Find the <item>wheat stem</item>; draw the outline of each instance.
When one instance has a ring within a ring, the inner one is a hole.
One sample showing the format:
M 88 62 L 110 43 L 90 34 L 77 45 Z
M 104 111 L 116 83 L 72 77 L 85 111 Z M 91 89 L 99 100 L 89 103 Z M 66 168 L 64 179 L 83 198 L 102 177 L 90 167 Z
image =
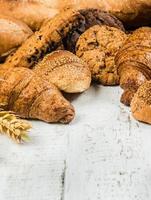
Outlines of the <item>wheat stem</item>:
M 8 135 L 11 138 L 18 143 L 25 142 L 25 141 L 29 141 L 29 135 L 28 137 L 29 129 L 32 128 L 32 127 L 30 123 L 26 121 L 21 119 L 13 113 L 9 111 L 0 111 L 0 133 Z

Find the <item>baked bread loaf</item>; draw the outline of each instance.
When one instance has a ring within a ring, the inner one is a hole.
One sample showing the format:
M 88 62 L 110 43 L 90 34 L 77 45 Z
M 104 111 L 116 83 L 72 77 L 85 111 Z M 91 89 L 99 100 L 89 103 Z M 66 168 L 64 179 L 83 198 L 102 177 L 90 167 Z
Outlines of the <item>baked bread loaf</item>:
M 84 19 L 84 23 L 76 30 L 76 29 L 69 33 L 65 39 L 64 38 L 64 43 L 65 49 L 66 49 L 75 53 L 75 49 L 76 43 L 81 34 L 85 32 L 86 30 L 95 25 L 107 25 L 109 26 L 118 28 L 124 31 L 126 31 L 125 30 L 122 23 L 115 17 L 112 15 L 99 9 L 89 8 L 91 9 L 83 9 L 79 10 L 80 14 L 82 15 Z
M 138 90 L 135 94 L 133 100 L 132 98 L 131 106 L 131 110 L 134 117 L 136 119 L 143 122 L 151 124 L 151 81 L 147 81 L 142 85 L 140 86 Z
M 64 98 L 56 87 L 52 84 L 45 81 L 40 77 L 37 76 L 32 70 L 25 68 L 11 68 L 8 70 L 2 67 L 0 70 L 0 107 L 5 110 L 9 110 L 13 111 L 18 115 L 23 118 L 32 119 L 37 119 L 42 120 L 46 122 L 54 122 L 69 123 L 73 119 L 74 115 L 74 109 L 72 105 Z
M 57 9 L 49 8 L 44 5 L 40 3 L 29 0 L 7 0 L 0 0 L 0 13 L 2 13 L 5 15 L 12 17 L 14 17 L 19 20 L 25 23 L 33 30 L 39 30 L 39 29 L 44 21 L 53 17 L 58 13 L 58 11 Z
M 47 81 L 52 83 L 58 87 L 61 90 L 68 93 L 75 93 L 82 92 L 89 88 L 91 81 L 91 74 L 89 69 L 86 63 L 70 52 L 61 50 L 57 51 L 55 51 L 48 55 L 44 57 L 44 59 L 36 65 L 33 69 L 33 71 L 39 75 L 42 78 Z
M 44 58 L 44 56 L 51 52 L 55 50 L 61 45 L 62 45 L 62 39 L 66 37 L 69 32 L 73 29 L 73 27 L 77 26 L 82 23 L 84 19 L 83 18 L 80 14 L 79 12 L 72 10 L 67 10 L 57 15 L 42 26 L 40 30 L 36 32 L 18 49 L 14 55 L 9 58 L 8 59 L 6 63 L 6 67 L 21 67 L 32 68 L 38 62 Z
M 75 1 L 71 0 L 62 0 L 64 1 L 60 0 L 32 0 L 35 2 L 39 2 L 44 4 L 45 6 L 53 8 L 58 8 L 56 9 L 62 10 L 62 9 L 70 7 L 75 9 L 88 8 L 98 8 L 98 2 L 95 0 L 73 0 Z
M 13 18 L 0 14 L 0 30 L 1 28 L 0 35 L 0 58 L 8 56 L 11 52 L 22 44 L 27 38 L 33 34 L 32 30 L 25 24 L 22 22 Z
M 150 22 L 151 16 L 151 0 L 115 0 L 93 0 L 98 2 L 99 8 L 109 12 L 113 14 L 123 22 L 127 27 L 131 28 L 143 26 L 147 25 L 151 25 L 151 20 Z
M 127 27 L 131 28 L 138 27 L 146 25 L 151 25 L 151 20 L 150 22 L 151 14 L 151 0 L 73 0 L 66 0 L 64 1 L 60 0 L 56 0 L 56 1 L 58 4 L 58 8 L 61 7 L 61 8 L 69 6 L 77 9 L 90 8 L 97 8 L 111 13 L 121 20 Z M 43 1 L 54 1 L 52 0 L 40 0 Z
M 36 2 L 41 3 L 47 7 L 54 9 L 64 9 L 66 4 L 68 7 L 68 0 L 62 0 L 64 1 L 60 0 L 32 0 L 32 2 Z
M 38 62 L 43 59 L 44 56 L 49 53 L 57 49 L 60 45 L 64 45 L 65 49 L 71 49 L 69 44 L 70 43 L 72 44 L 76 42 L 78 38 L 86 29 L 86 28 L 90 26 L 91 22 L 86 20 L 85 15 L 89 16 L 88 14 L 89 12 L 91 16 L 92 14 L 92 10 L 88 10 L 87 9 L 86 14 L 80 14 L 84 12 L 84 11 L 78 12 L 80 11 L 69 9 L 63 11 L 52 19 L 48 20 L 47 23 L 44 23 L 40 30 L 36 32 L 16 51 L 16 53 L 7 60 L 6 65 L 8 67 L 12 66 L 15 67 L 24 67 L 31 68 Z M 109 18 L 110 20 L 107 22 L 122 29 L 123 25 L 116 19 L 111 17 L 111 19 Z M 100 20 L 98 18 L 98 23 L 101 23 L 101 19 L 103 18 L 102 14 L 99 14 L 102 16 Z M 72 49 L 73 47 L 75 45 L 71 45 Z M 104 17 L 108 14 L 103 14 L 105 15 Z M 71 39 L 74 38 L 73 40 Z
M 113 27 L 96 25 L 87 30 L 86 32 L 81 35 L 76 45 L 76 55 L 83 59 L 88 65 L 91 71 L 93 80 L 94 80 L 104 85 L 115 85 L 119 84 L 119 77 L 117 72 L 117 68 L 114 61 L 115 56 L 126 40 L 127 36 L 124 32 L 119 29 Z
M 121 102 L 125 104 L 126 105 L 130 105 L 130 103 L 135 93 L 139 87 L 141 85 L 147 80 L 151 80 L 151 28 L 149 27 L 142 27 L 133 32 L 133 33 L 128 39 L 124 45 L 120 50 L 116 56 L 115 61 L 118 68 L 118 73 L 120 77 L 120 85 L 124 90 L 124 92 L 121 98 Z

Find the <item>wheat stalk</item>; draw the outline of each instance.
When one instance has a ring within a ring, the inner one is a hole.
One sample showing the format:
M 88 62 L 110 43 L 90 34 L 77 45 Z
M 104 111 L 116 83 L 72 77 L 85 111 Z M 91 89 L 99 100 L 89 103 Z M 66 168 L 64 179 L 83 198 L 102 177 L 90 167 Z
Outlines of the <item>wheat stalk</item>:
M 29 141 L 29 138 L 28 133 L 30 128 L 32 128 L 31 124 L 24 120 L 21 120 L 20 118 L 10 111 L 0 111 L 0 133 L 5 134 L 7 135 L 18 143 L 25 142 L 25 141 Z

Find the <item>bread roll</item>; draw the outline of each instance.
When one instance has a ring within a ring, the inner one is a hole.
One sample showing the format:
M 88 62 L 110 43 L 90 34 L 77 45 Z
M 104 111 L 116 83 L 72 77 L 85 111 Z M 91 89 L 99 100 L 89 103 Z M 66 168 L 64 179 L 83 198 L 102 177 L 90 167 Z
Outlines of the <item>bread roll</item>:
M 55 9 L 58 9 L 62 7 L 62 6 L 65 7 L 63 5 L 69 4 L 68 3 L 67 4 L 68 0 L 62 0 L 64 1 L 56 0 L 33 0 L 31 1 L 41 3 L 47 7 Z
M 58 87 L 61 90 L 68 93 L 75 93 L 82 92 L 89 88 L 91 81 L 91 74 L 89 69 L 86 63 L 70 52 L 61 50 L 57 51 L 55 51 L 50 54 L 49 54 L 40 62 L 34 67 L 34 72 L 35 72 L 41 77 L 45 80 L 52 83 Z
M 37 2 L 30 1 L 30 0 L 26 1 L 18 0 L 0 0 L 0 13 L 2 13 L 5 15 L 7 15 L 13 17 L 22 21 L 28 25 L 32 30 L 38 30 L 41 26 L 44 21 L 45 20 L 49 18 L 49 19 L 51 18 L 58 13 L 57 9 L 53 9 L 49 8 L 42 4 Z
M 150 22 L 151 14 L 151 0 L 73 0 L 66 0 L 65 2 L 61 0 L 59 0 L 59 5 L 60 8 L 70 6 L 74 8 L 91 8 L 91 7 L 95 8 L 99 8 L 105 11 L 107 11 L 113 14 L 121 20 L 129 27 L 137 27 L 145 25 L 151 25 L 151 20 Z M 51 0 L 46 0 L 49 1 L 53 1 Z
M 72 7 L 76 9 L 91 8 L 98 8 L 98 2 L 95 0 L 73 0 L 75 1 L 71 0 L 67 0 L 61 1 L 63 0 L 57 0 L 59 1 L 58 6 L 59 4 L 58 8 L 61 9 L 65 7 Z M 49 1 L 51 0 L 46 0 Z
M 131 105 L 132 115 L 133 113 L 134 118 L 140 121 L 151 124 L 151 81 L 148 81 L 146 82 L 141 86 L 140 87 L 132 100 Z
M 1 15 L 0 16 L 0 57 L 3 57 L 9 55 L 12 51 L 23 43 L 28 37 L 32 35 L 33 32 L 32 31 L 27 25 L 20 21 L 7 16 Z
M 74 50 L 76 42 L 81 34 L 87 29 L 92 26 L 94 22 L 101 24 L 108 24 L 108 25 L 123 29 L 122 24 L 113 16 L 96 9 L 85 9 L 80 11 L 72 9 L 67 9 L 58 14 L 54 18 L 49 20 L 45 23 L 43 25 L 40 30 L 34 33 L 16 52 L 13 56 L 8 59 L 5 63 L 7 67 L 11 66 L 16 67 L 23 67 L 32 68 L 38 62 L 43 59 L 46 55 L 55 50 L 63 44 L 64 48 L 67 50 Z
M 151 17 L 151 0 L 115 0 L 98 0 L 99 7 L 104 10 L 111 12 L 113 14 L 121 20 L 129 27 L 137 27 L 145 25 L 150 25 L 151 23 L 150 19 Z

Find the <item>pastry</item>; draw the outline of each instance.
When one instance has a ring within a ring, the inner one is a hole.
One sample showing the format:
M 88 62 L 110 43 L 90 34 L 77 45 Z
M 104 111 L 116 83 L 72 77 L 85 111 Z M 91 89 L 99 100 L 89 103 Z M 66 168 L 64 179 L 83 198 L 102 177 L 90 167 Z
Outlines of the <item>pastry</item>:
M 120 50 L 116 56 L 115 61 L 118 68 L 118 73 L 120 77 L 120 87 L 124 89 L 124 93 L 122 95 L 121 102 L 129 106 L 134 95 L 137 90 L 146 80 L 150 80 L 151 78 L 151 28 L 147 27 L 142 27 L 133 32 Z M 132 95 L 127 95 L 127 93 L 131 94 Z
M 36 73 L 45 80 L 52 83 L 58 87 L 61 90 L 68 93 L 75 93 L 82 92 L 89 88 L 91 81 L 91 74 L 89 69 L 86 63 L 70 52 L 61 50 L 59 50 L 51 53 L 44 57 L 44 59 L 36 65 L 34 66 L 33 71 Z
M 117 68 L 114 61 L 115 56 L 126 40 L 127 39 L 127 35 L 122 31 L 121 30 L 116 28 L 103 25 L 102 26 L 96 25 L 87 30 L 86 32 L 81 35 L 76 45 L 76 55 L 86 61 L 91 71 L 93 80 L 94 80 L 104 85 L 117 85 L 119 82 L 119 77 L 117 73 Z
M 2 58 L 7 56 L 23 43 L 27 38 L 33 34 L 32 30 L 25 24 L 22 22 L 13 18 L 6 16 L 5 16 L 1 14 L 0 17 L 0 30 L 1 28 L 0 35 L 0 56 L 1 60 Z
M 113 14 L 123 22 L 127 27 L 128 28 L 134 28 L 147 25 L 151 25 L 150 19 L 151 17 L 151 0 L 115 0 L 93 0 L 98 2 L 98 7 L 103 10 L 107 11 Z
M 84 20 L 80 13 L 74 10 L 68 10 L 59 14 L 55 17 L 53 19 L 49 20 L 42 26 L 40 30 L 36 32 L 28 39 L 26 41 L 16 52 L 14 55 L 7 59 L 6 63 L 6 67 L 21 67 L 32 68 L 38 62 L 44 58 L 44 56 L 51 52 L 55 50 L 60 46 L 62 45 L 62 39 L 66 37 L 68 33 L 69 32 L 76 26 L 79 24 L 83 23 Z
M 53 8 L 49 8 L 47 7 L 43 4 L 39 2 L 34 2 L 34 0 L 0 0 L 0 13 L 2 13 L 5 15 L 12 17 L 14 17 L 19 20 L 25 23 L 33 30 L 39 30 L 44 21 L 53 17 L 59 12 L 58 9 Z
M 97 8 L 103 10 L 101 11 L 106 11 L 111 13 L 121 20 L 127 27 L 132 28 L 138 27 L 146 25 L 151 25 L 150 19 L 151 17 L 151 0 L 73 0 L 64 0 L 66 1 L 59 0 L 55 0 L 58 4 L 58 8 L 61 7 L 61 8 L 69 6 L 73 8 L 79 9 L 91 8 Z M 54 0 L 40 0 L 43 1 L 52 1 L 54 2 Z
M 74 109 L 72 105 L 65 99 L 56 87 L 52 84 L 45 81 L 31 70 L 26 68 L 11 68 L 8 70 L 2 67 L 0 70 L 0 107 L 6 110 L 10 110 L 14 112 L 18 115 L 23 118 L 30 119 L 37 119 L 42 120 L 46 122 L 54 122 L 69 123 L 73 119 L 74 115 Z
M 151 124 L 151 81 L 147 81 L 142 85 L 141 85 L 135 94 L 132 100 L 131 105 L 131 110 L 133 115 L 135 119 L 143 122 Z
M 90 9 L 85 9 L 79 10 L 80 14 L 84 17 L 85 21 L 83 25 L 81 27 L 76 30 L 73 29 L 73 31 L 69 33 L 65 39 L 64 38 L 64 43 L 65 49 L 69 50 L 70 51 L 75 52 L 75 46 L 77 41 L 81 34 L 85 32 L 86 30 L 95 25 L 106 25 L 118 28 L 124 31 L 125 31 L 123 25 L 117 18 L 110 14 L 101 10 L 92 8 L 88 8 Z
M 71 44 L 72 44 L 75 43 L 79 36 L 79 34 L 83 33 L 85 30 L 90 24 L 88 21 L 88 25 L 85 17 L 79 11 L 70 9 L 68 9 L 63 11 L 52 19 L 47 21 L 47 23 L 44 23 L 40 30 L 36 32 L 18 49 L 14 55 L 7 59 L 6 65 L 7 67 L 11 66 L 16 67 L 24 67 L 31 68 L 38 62 L 43 59 L 44 56 L 49 53 L 57 49 L 60 45 L 64 45 L 65 49 L 71 49 L 68 45 L 70 41 Z M 122 24 L 120 26 L 118 20 L 113 20 L 113 24 L 111 21 L 107 23 L 110 23 L 114 25 L 112 26 L 116 26 L 120 28 L 121 28 Z M 92 12 L 90 9 L 90 14 L 92 14 Z M 74 45 L 71 45 L 72 48 L 72 50 Z M 101 22 L 100 21 L 98 20 L 100 24 Z M 76 36 L 77 33 L 78 31 L 78 35 Z M 86 12 L 87 14 L 88 16 L 88 12 Z M 75 41 L 75 35 L 76 39 Z M 74 40 L 71 39 L 74 38 Z

